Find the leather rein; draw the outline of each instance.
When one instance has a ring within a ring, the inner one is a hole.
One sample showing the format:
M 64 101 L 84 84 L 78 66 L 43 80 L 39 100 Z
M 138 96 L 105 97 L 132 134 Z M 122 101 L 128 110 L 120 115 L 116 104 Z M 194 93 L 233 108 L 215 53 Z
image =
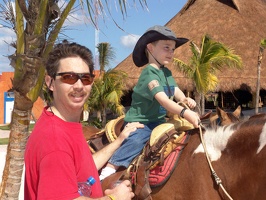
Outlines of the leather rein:
M 206 145 L 204 140 L 203 138 L 202 127 L 204 127 L 200 122 L 199 129 L 201 142 L 206 156 L 206 158 L 208 162 L 211 172 L 212 175 L 216 183 L 223 191 L 230 200 L 234 200 L 233 199 L 228 193 L 224 187 L 221 180 L 218 176 L 214 169 L 213 168 L 213 167 L 210 160 L 209 155 L 207 151 Z

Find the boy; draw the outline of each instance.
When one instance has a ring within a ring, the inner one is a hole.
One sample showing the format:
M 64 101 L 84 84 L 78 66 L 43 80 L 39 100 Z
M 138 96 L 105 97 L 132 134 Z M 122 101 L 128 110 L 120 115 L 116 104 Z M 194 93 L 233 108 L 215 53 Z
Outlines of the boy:
M 139 67 L 146 65 L 142 72 L 136 85 L 133 90 L 131 106 L 125 116 L 125 123 L 130 124 L 134 122 L 139 122 L 144 124 L 144 128 L 138 129 L 130 134 L 129 136 L 116 151 L 110 159 L 108 163 L 101 173 L 100 180 L 102 180 L 108 176 L 116 172 L 119 167 L 122 166 L 127 168 L 131 162 L 142 150 L 148 140 L 153 129 L 160 124 L 165 122 L 165 118 L 167 111 L 179 115 L 187 120 L 197 128 L 200 120 L 198 114 L 177 104 L 177 103 L 171 100 L 173 97 L 177 101 L 186 102 L 190 108 L 194 108 L 196 106 L 196 102 L 192 99 L 188 97 L 185 97 L 184 93 L 179 89 L 169 69 L 164 66 L 168 64 L 172 61 L 175 49 L 188 41 L 186 38 L 177 38 L 173 32 L 168 28 L 164 26 L 153 26 L 144 33 L 139 39 L 133 51 L 133 60 L 136 66 Z

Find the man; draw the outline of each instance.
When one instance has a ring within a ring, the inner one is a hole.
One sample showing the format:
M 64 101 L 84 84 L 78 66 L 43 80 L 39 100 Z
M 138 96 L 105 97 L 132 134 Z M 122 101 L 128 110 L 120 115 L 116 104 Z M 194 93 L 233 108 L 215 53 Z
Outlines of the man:
M 126 200 L 134 197 L 129 180 L 123 182 L 113 189 L 108 189 L 103 193 L 98 175 L 98 170 L 102 168 L 103 166 L 128 135 L 137 128 L 144 127 L 139 123 L 131 123 L 126 127 L 115 141 L 100 151 L 92 155 L 82 132 L 82 126 L 80 119 L 84 104 L 88 99 L 92 86 L 94 78 L 93 72 L 94 68 L 92 54 L 90 50 L 85 47 L 75 43 L 69 43 L 63 40 L 63 43 L 58 44 L 50 54 L 46 64 L 46 69 L 47 73 L 45 80 L 51 100 L 49 106 L 45 107 L 42 114 L 36 124 L 26 146 L 25 159 L 25 200 L 32 199 L 91 199 L 95 198 L 103 200 L 107 199 Z M 90 176 L 94 177 L 96 181 L 92 188 L 92 192 L 90 197 L 81 196 L 78 192 L 78 182 L 85 182 Z

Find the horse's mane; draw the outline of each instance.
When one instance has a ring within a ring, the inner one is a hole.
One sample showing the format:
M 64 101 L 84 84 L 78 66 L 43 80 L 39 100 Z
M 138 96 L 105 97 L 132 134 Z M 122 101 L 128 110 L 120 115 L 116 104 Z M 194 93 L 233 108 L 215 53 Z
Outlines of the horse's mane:
M 222 153 L 227 147 L 229 143 L 235 141 L 239 143 L 243 141 L 240 140 L 248 140 L 252 141 L 256 135 L 263 133 L 265 142 L 266 144 L 266 114 L 261 114 L 257 115 L 253 115 L 252 117 L 248 118 L 242 120 L 228 125 L 220 126 L 213 128 L 212 127 L 206 128 L 203 137 L 205 143 L 207 148 L 208 153 L 210 156 L 211 161 L 217 160 L 221 157 Z M 201 144 L 195 149 L 194 153 L 204 153 L 203 147 Z

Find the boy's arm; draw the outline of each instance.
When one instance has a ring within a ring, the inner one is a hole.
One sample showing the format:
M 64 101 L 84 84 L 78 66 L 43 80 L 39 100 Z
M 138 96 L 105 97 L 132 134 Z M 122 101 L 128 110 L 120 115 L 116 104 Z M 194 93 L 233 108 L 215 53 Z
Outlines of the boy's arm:
M 156 100 L 168 111 L 174 114 L 176 114 L 180 115 L 181 111 L 185 108 L 183 107 L 177 103 L 169 99 L 165 92 L 159 92 L 155 94 L 155 96 Z M 183 111 L 182 116 L 192 124 L 193 124 L 194 127 L 197 128 L 200 120 L 199 117 L 199 115 L 193 111 L 189 109 L 185 109 L 187 110 Z M 194 102 L 194 100 L 190 98 L 186 98 L 186 100 L 193 100 L 190 102 Z
M 186 100 L 186 97 L 184 93 L 177 87 L 175 87 L 175 90 L 174 97 L 177 102 L 181 101 L 182 102 Z

